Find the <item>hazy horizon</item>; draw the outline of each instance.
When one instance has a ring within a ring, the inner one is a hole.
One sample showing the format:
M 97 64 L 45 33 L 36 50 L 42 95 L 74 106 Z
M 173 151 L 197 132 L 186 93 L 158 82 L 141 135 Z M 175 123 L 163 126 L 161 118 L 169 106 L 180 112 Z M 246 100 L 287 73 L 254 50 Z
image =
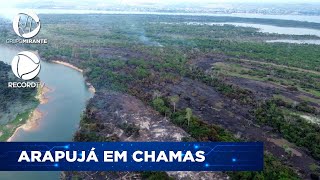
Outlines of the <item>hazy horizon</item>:
M 289 14 L 293 15 L 295 14 L 320 15 L 320 6 L 313 5 L 316 3 L 320 3 L 318 0 L 309 0 L 302 2 L 298 0 L 287 0 L 283 1 L 273 0 L 198 0 L 161 0 L 157 1 L 143 0 L 90 0 L 44 0 L 43 1 L 37 0 L 12 0 L 7 2 L 0 7 L 0 15 L 10 19 L 18 12 L 17 9 L 25 9 L 40 10 L 38 11 L 49 9 L 52 11 L 66 10 L 75 11 L 82 10 L 95 11 L 109 11 L 134 12 L 132 11 L 141 12 L 178 12 L 201 13 L 227 14 L 234 13 L 248 13 L 271 14 Z
M 88 4 L 92 5 L 95 3 L 98 5 L 127 5 L 131 6 L 152 5 L 166 5 L 168 6 L 178 4 L 225 4 L 229 3 L 238 4 L 252 3 L 263 4 L 267 3 L 278 4 L 301 4 L 316 3 L 320 3 L 318 0 L 307 0 L 302 2 L 299 0 L 286 0 L 282 1 L 274 0 L 223 0 L 161 0 L 157 1 L 143 0 L 93 0 L 90 1 L 86 0 L 57 0 L 53 1 L 47 0 L 42 1 L 36 0 L 10 0 L 12 1 L 7 1 L 4 5 L 3 3 L 1 8 L 6 7 L 14 7 L 18 5 L 31 3 L 34 5 L 48 3 L 60 4 L 62 5 L 71 3 L 75 5 L 88 3 Z

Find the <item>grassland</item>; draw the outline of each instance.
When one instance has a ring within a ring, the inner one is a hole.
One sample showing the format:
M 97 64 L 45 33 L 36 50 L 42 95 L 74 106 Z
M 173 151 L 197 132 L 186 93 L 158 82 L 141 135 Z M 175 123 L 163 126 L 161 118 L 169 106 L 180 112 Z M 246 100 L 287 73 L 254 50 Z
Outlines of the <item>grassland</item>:
M 31 114 L 34 109 L 30 109 L 30 110 L 27 111 L 17 115 L 15 119 L 4 125 L 0 125 L 0 130 L 1 134 L 0 138 L 0 142 L 6 141 L 10 138 L 17 128 L 26 123 L 26 122 L 30 117 Z

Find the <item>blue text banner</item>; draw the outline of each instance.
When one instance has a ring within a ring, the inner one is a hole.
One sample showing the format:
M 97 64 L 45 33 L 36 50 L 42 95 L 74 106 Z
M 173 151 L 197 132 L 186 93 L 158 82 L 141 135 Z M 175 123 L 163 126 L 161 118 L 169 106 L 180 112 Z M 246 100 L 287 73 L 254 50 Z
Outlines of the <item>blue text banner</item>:
M 259 142 L 234 142 L 230 143 L 226 142 L 100 142 L 19 142 L 4 142 L 0 144 L 0 170 L 3 171 L 263 171 L 263 143 Z

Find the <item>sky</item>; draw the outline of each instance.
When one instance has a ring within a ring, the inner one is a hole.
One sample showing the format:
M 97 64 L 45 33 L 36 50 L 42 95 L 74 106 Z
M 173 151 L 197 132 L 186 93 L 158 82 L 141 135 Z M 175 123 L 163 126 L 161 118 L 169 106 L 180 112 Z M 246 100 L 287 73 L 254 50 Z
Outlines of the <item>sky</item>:
M 0 8 L 0 15 L 10 8 L 15 8 L 19 4 L 21 9 L 22 5 L 27 5 L 27 7 L 34 7 L 40 4 L 43 5 L 44 3 L 47 4 L 47 2 L 53 2 L 57 5 L 62 5 L 75 6 L 79 5 L 82 7 L 86 7 L 87 5 L 94 8 L 96 4 L 97 7 L 104 6 L 102 7 L 115 6 L 120 7 L 124 6 L 143 7 L 157 7 L 155 6 L 164 7 L 174 7 L 182 4 L 187 5 L 193 6 L 194 4 L 199 5 L 203 7 L 207 7 L 211 8 L 212 6 L 217 7 L 218 5 L 224 6 L 223 3 L 279 3 L 301 4 L 304 3 L 320 3 L 320 0 L 0 0 L 1 5 Z
M 91 4 L 95 2 L 111 4 L 115 3 L 116 4 L 121 4 L 136 5 L 148 3 L 163 4 L 167 4 L 167 5 L 171 4 L 182 3 L 315 3 L 320 1 L 318 0 L 302 0 L 304 1 L 298 0 L 51 0 L 49 1 L 56 2 L 63 2 L 65 3 L 70 2 L 74 2 L 75 4 L 81 2 L 90 2 Z M 28 3 L 38 1 L 40 0 L 0 0 L 0 2 L 2 1 L 6 1 L 5 3 L 1 3 L 1 6 L 7 6 L 13 7 L 17 4 L 22 3 Z M 41 1 L 44 2 L 48 0 L 46 0 Z
M 189 7 L 218 8 L 224 8 L 233 7 L 235 3 L 264 3 L 281 4 L 285 3 L 294 4 L 320 3 L 320 0 L 0 0 L 1 5 L 0 8 L 0 16 L 5 17 L 9 19 L 13 17 L 19 10 L 15 7 L 19 4 L 19 8 L 25 8 L 27 9 L 37 7 L 37 6 L 42 7 L 43 5 L 47 5 L 53 2 L 55 6 L 67 7 L 71 7 L 83 9 L 84 7 L 88 7 L 88 9 L 93 9 L 97 7 L 117 7 L 128 7 L 126 6 L 147 8 L 154 7 L 158 8 L 161 7 L 169 8 L 180 7 L 184 7 L 191 6 Z

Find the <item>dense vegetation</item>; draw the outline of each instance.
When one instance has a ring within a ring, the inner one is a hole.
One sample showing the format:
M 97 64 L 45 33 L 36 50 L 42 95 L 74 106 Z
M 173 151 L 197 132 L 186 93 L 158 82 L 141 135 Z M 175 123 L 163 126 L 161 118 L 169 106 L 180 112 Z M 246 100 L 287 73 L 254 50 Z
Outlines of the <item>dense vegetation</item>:
M 187 21 L 208 22 L 235 22 L 250 23 L 265 24 L 278 26 L 283 27 L 298 27 L 305 28 L 320 29 L 320 27 L 319 23 L 309 22 L 305 22 L 289 20 L 271 19 L 250 18 L 234 17 L 222 17 L 224 16 L 216 17 L 209 17 L 211 16 L 206 17 L 188 16 L 190 17 L 177 16 L 171 17 L 173 16 L 167 16 L 166 18 L 171 22 L 182 22 Z
M 9 81 L 15 81 L 19 80 L 11 73 L 11 67 L 8 65 L 0 61 L 0 141 L 6 141 L 12 134 L 20 125 L 24 124 L 29 117 L 30 113 L 35 109 L 38 104 L 38 100 L 35 97 L 38 89 L 31 89 L 27 88 L 23 89 L 15 89 L 6 87 Z
M 239 28 L 232 26 L 213 26 L 207 25 L 199 26 L 183 24 L 168 24 L 164 29 L 162 24 L 152 24 L 147 27 L 149 31 L 149 35 L 155 39 L 161 44 L 168 44 L 188 48 L 198 48 L 203 52 L 221 52 L 239 58 L 246 58 L 268 62 L 295 67 L 320 71 L 319 64 L 320 64 L 319 55 L 320 51 L 318 45 L 302 45 L 279 43 L 272 44 L 257 42 L 258 40 L 265 39 L 279 38 L 279 35 L 269 36 L 265 37 L 267 34 L 260 33 L 250 28 Z M 291 38 L 289 37 L 280 37 L 283 38 Z
M 42 58 L 48 60 L 61 60 L 69 62 L 83 68 L 85 75 L 98 91 L 114 90 L 133 95 L 152 107 L 163 115 L 169 118 L 173 124 L 180 127 L 193 137 L 184 141 L 196 140 L 201 141 L 239 141 L 229 131 L 219 126 L 208 122 L 193 114 L 192 105 L 185 105 L 186 108 L 176 108 L 179 99 L 174 96 L 186 96 L 186 92 L 173 92 L 165 88 L 183 83 L 187 79 L 202 83 L 218 92 L 226 101 L 221 103 L 231 102 L 250 109 L 254 123 L 273 127 L 275 133 L 299 146 L 307 148 L 314 158 L 319 158 L 319 135 L 319 127 L 300 117 L 305 114 L 318 117 L 320 104 L 320 86 L 319 82 L 320 54 L 319 46 L 278 43 L 273 44 L 265 43 L 265 40 L 276 39 L 320 39 L 314 36 L 298 36 L 271 34 L 263 34 L 256 29 L 230 26 L 191 25 L 184 22 L 245 22 L 270 24 L 279 26 L 320 28 L 319 24 L 315 23 L 289 21 L 285 20 L 256 19 L 225 17 L 211 17 L 123 15 L 78 15 L 76 22 L 73 15 L 41 15 L 41 20 L 46 23 L 45 31 L 39 34 L 38 38 L 49 38 L 50 44 L 41 46 L 35 45 L 25 45 L 29 48 L 38 50 Z M 232 179 L 298 179 L 297 175 L 280 160 L 270 154 L 265 154 L 265 170 L 261 172 L 250 173 L 246 172 L 238 173 L 229 173 Z M 116 141 L 118 137 L 108 137 L 100 136 L 96 131 L 107 127 L 98 127 L 93 120 L 84 116 L 81 123 L 82 132 L 76 134 L 75 141 Z M 127 135 L 135 135 L 139 132 L 135 125 L 129 123 L 119 125 Z M 269 85 L 269 92 L 255 92 L 255 87 L 263 83 Z M 243 87 L 238 86 L 235 82 L 242 79 L 255 81 L 254 85 L 242 83 Z M 142 173 L 151 177 L 161 177 L 166 178 L 164 173 Z M 200 96 L 192 94 L 193 98 L 206 104 L 207 100 Z M 14 36 L 8 32 L 1 32 L 4 38 L 10 38 Z M 271 100 L 275 96 L 281 97 L 286 101 L 279 101 Z M 190 91 L 198 87 L 190 85 Z M 190 97 L 183 97 L 190 100 Z
M 172 108 L 171 110 L 168 102 L 160 98 L 157 98 L 153 100 L 152 104 L 157 110 L 165 115 L 169 114 L 172 121 L 174 123 L 186 130 L 196 141 L 232 141 L 230 142 L 241 141 L 233 136 L 233 135 L 219 127 L 214 125 L 210 125 L 204 122 L 197 117 L 191 113 L 189 108 L 175 112 L 174 113 Z M 282 163 L 273 156 L 269 154 L 265 154 L 264 159 L 264 172 L 233 172 L 228 173 L 232 179 L 291 179 L 291 180 L 300 178 L 289 168 L 281 164 Z
M 25 102 L 35 101 L 34 95 L 35 96 L 37 91 L 34 89 L 24 88 L 26 89 L 19 89 L 9 88 L 7 87 L 8 83 L 8 82 L 15 81 L 19 81 L 11 72 L 11 67 L 0 61 L 0 95 L 1 93 L 0 100 L 0 112 L 4 113 L 10 111 L 10 105 L 14 103 L 14 102 L 27 103 Z
M 316 125 L 306 121 L 299 116 L 295 115 L 285 114 L 281 107 L 284 105 L 288 107 L 287 103 L 284 102 L 278 99 L 279 100 L 272 100 L 268 101 L 260 106 L 255 110 L 255 114 L 257 119 L 260 123 L 263 123 L 268 125 L 274 127 L 276 131 L 280 132 L 286 139 L 300 146 L 306 147 L 316 159 L 320 160 L 320 127 Z M 314 111 L 306 106 L 300 105 L 295 108 L 310 112 Z
M 319 48 L 315 45 L 303 45 L 279 43 L 273 44 L 263 43 L 259 40 L 295 38 L 293 39 L 300 39 L 305 36 L 295 36 L 271 34 L 267 35 L 256 31 L 256 29 L 230 26 L 212 26 L 206 25 L 200 26 L 190 25 L 182 23 L 178 24 L 164 24 L 159 22 L 172 22 L 172 17 L 162 16 L 156 16 L 153 18 L 148 16 L 100 15 L 79 15 L 78 21 L 67 25 L 68 20 L 73 18 L 72 15 L 58 15 L 54 16 L 42 15 L 42 19 L 47 22 L 46 33 L 45 37 L 51 40 L 50 45 L 46 46 L 29 45 L 39 50 L 44 58 L 61 57 L 69 57 L 85 59 L 91 58 L 95 59 L 100 56 L 101 51 L 96 50 L 100 47 L 116 45 L 114 46 L 136 47 L 136 45 L 143 45 L 139 50 L 147 48 L 150 46 L 172 46 L 182 48 L 187 51 L 197 48 L 204 52 L 223 52 L 232 56 L 248 58 L 308 69 L 319 70 Z M 190 17 L 173 17 L 178 22 L 203 22 L 208 21 L 208 17 Z M 68 41 L 61 43 L 60 39 L 68 38 Z M 14 37 L 14 34 L 4 34 L 9 37 Z M 218 17 L 209 19 L 220 21 Z M 93 21 L 96 24 L 85 25 Z M 296 27 L 299 22 L 293 21 Z M 319 37 L 304 37 L 314 39 Z M 226 22 L 224 18 L 220 17 L 222 21 Z M 72 30 L 77 28 L 77 33 Z
M 272 180 L 277 179 L 296 180 L 300 178 L 288 167 L 282 165 L 275 157 L 267 153 L 264 157 L 264 171 L 262 172 L 247 172 L 233 173 L 229 173 L 230 177 L 235 180 L 240 179 L 255 179 L 253 180 L 260 179 L 268 179 Z
M 182 128 L 187 132 L 197 141 L 237 141 L 237 139 L 220 127 L 215 125 L 210 125 L 201 120 L 197 117 L 193 115 L 192 114 L 192 110 L 189 108 L 183 110 L 179 110 L 175 112 L 174 112 L 172 108 L 173 108 L 170 104 L 168 99 L 164 99 L 159 97 L 156 97 L 151 103 L 154 108 L 158 111 L 164 115 L 169 117 L 173 123 Z

